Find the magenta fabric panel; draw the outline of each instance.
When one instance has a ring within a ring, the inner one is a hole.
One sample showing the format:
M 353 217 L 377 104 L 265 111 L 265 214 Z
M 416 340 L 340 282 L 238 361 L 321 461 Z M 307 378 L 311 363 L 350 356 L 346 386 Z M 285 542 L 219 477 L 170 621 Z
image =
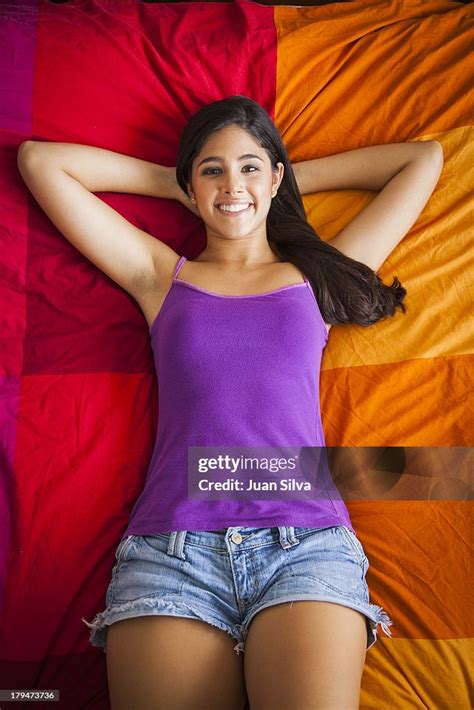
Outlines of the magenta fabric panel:
M 1 243 L 0 314 L 0 530 L 0 635 L 4 616 L 7 612 L 6 597 L 8 556 L 10 551 L 14 494 L 14 464 L 23 353 L 25 293 L 24 283 L 28 206 L 28 198 L 23 186 L 19 184 L 16 163 L 17 144 L 31 135 L 31 104 L 38 1 L 31 0 L 20 7 L 9 3 L 0 8 L 0 206 L 1 221 L 0 238 Z
M 30 137 L 31 125 L 31 103 L 37 23 L 39 0 L 26 0 L 18 3 L 9 2 L 0 4 L 0 130 L 6 130 L 25 136 L 23 139 Z

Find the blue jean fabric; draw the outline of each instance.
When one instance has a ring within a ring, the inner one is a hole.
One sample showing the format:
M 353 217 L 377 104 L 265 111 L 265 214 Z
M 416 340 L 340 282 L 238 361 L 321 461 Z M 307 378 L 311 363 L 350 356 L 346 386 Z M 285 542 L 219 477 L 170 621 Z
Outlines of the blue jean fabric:
M 122 540 L 116 550 L 116 561 L 106 595 L 106 609 L 96 615 L 92 622 L 81 619 L 91 628 L 90 643 L 106 651 L 107 627 L 115 622 L 132 617 L 150 615 L 168 615 L 202 620 L 227 632 L 236 640 L 235 653 L 243 652 L 250 623 L 255 615 L 264 608 L 283 602 L 303 600 L 317 600 L 337 603 L 361 612 L 367 619 L 367 650 L 376 642 L 378 623 L 382 625 L 385 634 L 392 635 L 388 627 L 393 623 L 382 608 L 370 602 L 366 578 L 369 562 L 360 541 L 351 529 L 343 525 L 322 528 L 286 527 L 262 528 L 229 527 L 226 531 L 174 531 L 152 535 L 130 535 Z

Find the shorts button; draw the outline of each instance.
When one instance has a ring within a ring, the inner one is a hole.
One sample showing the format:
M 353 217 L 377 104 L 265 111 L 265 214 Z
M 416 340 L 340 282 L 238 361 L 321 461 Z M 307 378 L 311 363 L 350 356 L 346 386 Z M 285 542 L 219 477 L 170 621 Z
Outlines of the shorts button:
M 239 544 L 241 543 L 243 538 L 242 537 L 239 533 L 235 532 L 231 537 L 231 539 L 234 543 Z

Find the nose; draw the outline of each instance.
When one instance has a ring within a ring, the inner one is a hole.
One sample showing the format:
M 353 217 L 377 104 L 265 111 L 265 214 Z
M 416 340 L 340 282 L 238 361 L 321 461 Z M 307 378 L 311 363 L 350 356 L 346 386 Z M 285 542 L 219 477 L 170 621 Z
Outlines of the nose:
M 228 173 L 228 175 L 224 178 L 222 186 L 224 192 L 229 195 L 238 194 L 242 193 L 244 191 L 241 174 L 239 172 L 235 174 Z

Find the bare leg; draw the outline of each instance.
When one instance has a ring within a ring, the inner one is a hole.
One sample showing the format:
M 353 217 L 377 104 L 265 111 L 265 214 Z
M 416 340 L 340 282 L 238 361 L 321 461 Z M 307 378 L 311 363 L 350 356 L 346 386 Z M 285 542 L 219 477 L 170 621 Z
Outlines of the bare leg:
M 141 616 L 117 622 L 109 626 L 107 641 L 107 672 L 112 710 L 208 710 L 243 710 L 245 701 L 245 688 L 243 670 L 243 657 L 233 651 L 236 641 L 228 633 L 199 620 L 167 616 Z
M 297 601 L 274 605 L 259 612 L 252 621 L 245 645 L 244 666 L 247 691 L 252 710 L 359 710 L 360 685 L 365 661 L 367 641 L 367 627 L 365 617 L 359 612 L 339 604 L 317 601 Z

